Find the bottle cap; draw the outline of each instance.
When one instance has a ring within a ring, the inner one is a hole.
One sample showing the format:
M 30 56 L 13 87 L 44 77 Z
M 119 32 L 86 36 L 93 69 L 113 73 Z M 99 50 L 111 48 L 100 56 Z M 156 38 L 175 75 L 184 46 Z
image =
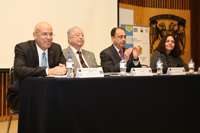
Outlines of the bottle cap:
M 161 60 L 161 58 L 158 58 L 158 60 Z
M 121 57 L 121 59 L 125 59 L 125 57 Z
M 193 58 L 190 58 L 190 60 L 193 60 Z
M 68 56 L 68 58 L 72 58 L 72 56 Z

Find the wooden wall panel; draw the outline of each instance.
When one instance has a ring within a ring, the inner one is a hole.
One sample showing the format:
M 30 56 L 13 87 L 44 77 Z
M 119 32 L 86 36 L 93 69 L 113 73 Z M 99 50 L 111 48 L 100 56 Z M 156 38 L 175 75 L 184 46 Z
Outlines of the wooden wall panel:
M 119 3 L 132 5 L 137 6 L 145 7 L 156 8 L 174 9 L 187 10 L 189 10 L 189 0 L 119 0 Z
M 190 52 L 186 52 L 186 55 L 190 55 L 192 56 L 188 56 L 188 58 L 191 57 L 194 59 L 195 63 L 195 70 L 197 70 L 200 65 L 200 26 L 199 21 L 200 23 L 200 10 L 199 6 L 200 4 L 200 0 L 158 0 L 159 3 L 156 8 L 165 9 L 175 9 L 186 10 L 190 10 L 190 17 L 191 18 L 187 17 L 187 24 L 189 23 L 190 27 L 189 32 L 186 33 L 187 39 L 187 40 L 190 39 L 191 41 L 192 42 L 187 42 L 187 46 L 188 44 L 191 46 L 190 50 L 191 48 L 190 54 L 188 53 Z M 140 5 L 135 4 L 134 5 L 132 1 L 132 4 L 127 3 L 123 0 L 119 0 L 119 3 L 128 5 L 127 4 L 131 5 L 144 7 L 149 8 L 153 8 L 152 5 L 153 0 L 145 0 L 140 3 Z M 135 12 L 135 23 L 140 25 L 140 24 L 142 21 L 142 19 L 136 17 L 141 15 L 144 14 L 140 12 L 140 11 L 144 11 L 141 8 L 138 14 L 138 11 L 137 14 Z M 133 7 L 129 7 L 130 10 Z M 188 25 L 185 26 L 187 26 L 186 28 L 188 29 Z M 188 14 L 189 13 L 185 14 L 188 15 Z M 190 35 L 190 36 L 187 35 L 191 34 Z M 131 0 L 134 1 L 136 0 Z M 190 18 L 190 22 L 189 20 Z
M 1 72 L 0 75 L 0 101 L 1 99 L 0 108 L 0 121 L 6 120 L 6 117 L 8 113 L 6 98 L 7 88 L 9 81 L 8 82 L 9 78 L 7 77 L 9 77 L 8 73 L 5 73 Z
M 3 121 L 8 120 L 10 116 L 9 109 L 7 106 L 6 98 L 7 90 L 8 87 L 10 83 L 9 78 L 9 73 L 7 72 L 0 72 L 0 121 Z M 13 119 L 18 119 L 18 116 L 14 116 Z
M 199 25 L 200 19 L 200 7 L 199 9 L 200 1 L 198 0 L 190 0 L 190 1 L 189 5 L 190 3 L 191 15 L 191 42 L 192 52 L 192 56 L 195 62 L 195 67 L 197 71 L 198 67 L 200 67 L 200 51 L 199 53 L 200 49 L 200 23 Z
M 191 53 L 190 36 L 190 10 L 184 10 L 170 9 L 152 8 L 147 8 L 136 6 L 124 4 L 121 4 L 120 2 L 119 7 L 122 8 L 133 9 L 134 11 L 134 24 L 142 26 L 149 26 L 150 22 L 149 18 L 151 18 L 151 17 L 163 14 L 168 14 L 178 16 L 185 19 L 186 21 L 185 29 L 186 37 L 186 44 L 185 51 L 184 55 L 181 56 L 186 63 L 188 63 L 191 57 Z M 156 48 L 160 40 L 157 40 L 156 44 L 152 47 Z M 167 22 L 165 23 L 170 23 L 171 21 Z

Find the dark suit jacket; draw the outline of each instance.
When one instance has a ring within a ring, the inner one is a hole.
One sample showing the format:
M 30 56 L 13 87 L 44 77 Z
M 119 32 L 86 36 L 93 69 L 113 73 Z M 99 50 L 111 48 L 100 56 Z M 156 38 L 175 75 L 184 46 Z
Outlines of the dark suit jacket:
M 119 63 L 121 60 L 121 59 L 118 53 L 113 45 L 111 45 L 111 46 L 103 50 L 100 54 L 101 61 L 101 65 L 102 67 L 104 72 L 120 72 L 120 68 Z M 136 66 L 135 66 L 133 62 L 133 59 L 132 52 L 129 59 L 127 62 L 127 67 L 126 71 L 129 72 L 130 72 L 131 68 L 133 67 L 141 67 L 140 63 Z M 125 50 L 125 48 L 123 48 L 123 53 Z
M 20 79 L 27 77 L 31 77 L 46 76 L 46 70 L 45 72 L 46 67 L 39 67 L 39 61 L 38 54 L 35 42 L 34 40 L 30 40 L 32 41 L 23 42 L 15 46 L 15 50 L 14 69 L 14 75 L 16 80 L 15 80 L 14 84 L 13 84 L 8 87 L 7 98 L 8 105 L 12 108 L 14 104 L 18 101 L 18 91 Z M 48 56 L 49 68 L 52 68 L 59 65 L 59 63 L 65 64 L 66 62 L 66 60 L 64 56 L 60 45 L 53 42 L 48 50 Z

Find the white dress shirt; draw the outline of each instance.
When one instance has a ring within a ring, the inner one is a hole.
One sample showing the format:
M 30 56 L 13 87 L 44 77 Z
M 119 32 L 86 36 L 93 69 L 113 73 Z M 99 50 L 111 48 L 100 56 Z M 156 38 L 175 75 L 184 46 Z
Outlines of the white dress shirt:
M 36 46 L 38 54 L 39 61 L 39 65 L 41 68 L 41 64 L 42 54 L 44 52 L 46 53 L 47 64 L 46 73 L 48 76 L 48 70 L 49 66 L 48 59 L 48 49 L 47 49 L 44 51 L 36 44 Z
M 79 54 L 78 54 L 76 49 L 70 45 L 69 45 L 73 52 L 81 68 L 83 68 L 80 61 L 79 56 Z M 83 59 L 88 68 L 89 68 L 89 65 L 88 65 L 86 60 L 85 59 L 81 49 L 78 51 L 80 51 Z

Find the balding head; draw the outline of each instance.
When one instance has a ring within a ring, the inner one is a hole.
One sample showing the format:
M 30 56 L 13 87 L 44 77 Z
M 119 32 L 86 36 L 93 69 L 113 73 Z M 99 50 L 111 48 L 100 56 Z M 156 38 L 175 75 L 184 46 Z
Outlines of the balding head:
M 48 23 L 43 21 L 38 23 L 37 23 L 35 27 L 34 32 L 40 32 L 41 28 L 46 27 L 48 27 L 52 29 L 51 25 Z
M 40 23 L 36 24 L 33 34 L 33 35 L 35 39 L 36 44 L 44 51 L 50 47 L 53 39 L 53 31 L 51 25 L 46 22 L 38 22 Z

